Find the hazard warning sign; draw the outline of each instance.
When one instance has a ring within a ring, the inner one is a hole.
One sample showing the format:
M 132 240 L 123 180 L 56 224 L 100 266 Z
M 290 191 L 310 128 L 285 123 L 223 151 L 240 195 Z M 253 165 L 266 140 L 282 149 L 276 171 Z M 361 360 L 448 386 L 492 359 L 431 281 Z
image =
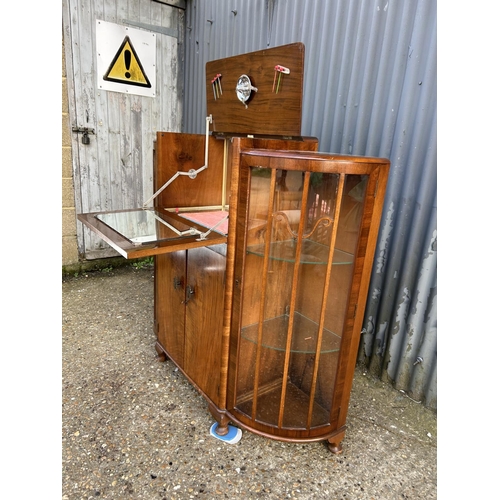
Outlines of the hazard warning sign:
M 111 64 L 108 71 L 104 76 L 104 80 L 142 86 L 150 88 L 151 84 L 148 79 L 147 76 L 128 36 L 126 36 L 121 46 Z
M 145 31 L 97 20 L 96 25 L 97 67 L 99 88 L 107 90 L 155 97 L 155 88 L 156 74 L 155 70 L 156 48 L 156 41 L 155 34 Z

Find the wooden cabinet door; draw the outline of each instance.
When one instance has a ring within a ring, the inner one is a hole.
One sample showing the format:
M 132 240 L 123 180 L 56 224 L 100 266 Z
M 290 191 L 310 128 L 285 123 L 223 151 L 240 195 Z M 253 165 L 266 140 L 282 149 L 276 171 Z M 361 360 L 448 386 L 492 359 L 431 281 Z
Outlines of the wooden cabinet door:
M 220 380 L 222 331 L 223 319 L 224 280 L 226 260 L 225 256 L 210 247 L 190 249 L 188 255 L 186 290 L 185 359 L 184 371 L 207 397 L 217 404 Z M 221 248 L 226 249 L 224 244 Z
M 155 320 L 157 331 L 157 338 L 158 342 L 167 354 L 180 368 L 184 368 L 185 336 L 185 298 L 186 276 L 186 250 L 155 256 Z

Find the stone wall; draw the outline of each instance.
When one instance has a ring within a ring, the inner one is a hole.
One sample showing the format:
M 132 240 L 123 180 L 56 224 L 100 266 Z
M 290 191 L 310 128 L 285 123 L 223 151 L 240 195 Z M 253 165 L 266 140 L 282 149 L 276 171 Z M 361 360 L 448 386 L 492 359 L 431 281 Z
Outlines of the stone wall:
M 62 220 L 62 266 L 72 266 L 79 262 L 77 243 L 76 224 L 76 214 L 74 196 L 73 178 L 71 136 L 71 126 L 69 114 L 68 91 L 67 85 L 66 68 L 64 46 L 64 40 L 62 40 Z

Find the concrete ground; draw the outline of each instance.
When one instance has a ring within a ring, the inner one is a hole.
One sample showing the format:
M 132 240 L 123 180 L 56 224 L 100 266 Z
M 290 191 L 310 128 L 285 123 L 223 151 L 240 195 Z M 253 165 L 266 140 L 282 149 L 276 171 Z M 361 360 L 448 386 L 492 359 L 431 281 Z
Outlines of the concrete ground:
M 139 268 L 127 267 L 63 277 L 62 287 L 62 499 L 67 500 L 94 499 L 184 499 L 199 498 L 254 499 L 422 499 L 437 499 L 437 415 L 411 399 L 405 394 L 358 370 L 355 376 L 342 455 L 331 454 L 324 443 L 293 444 L 270 440 L 245 431 L 240 442 L 231 446 L 210 436 L 209 429 L 213 421 L 204 400 L 170 362 L 160 363 L 154 348 L 153 317 L 153 271 L 151 267 Z

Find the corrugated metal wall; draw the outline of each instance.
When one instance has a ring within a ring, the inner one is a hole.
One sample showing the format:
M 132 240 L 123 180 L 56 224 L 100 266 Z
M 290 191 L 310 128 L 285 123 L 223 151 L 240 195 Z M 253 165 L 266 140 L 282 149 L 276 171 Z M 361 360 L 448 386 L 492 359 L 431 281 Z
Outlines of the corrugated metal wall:
M 437 408 L 436 370 L 437 356 L 437 296 L 436 265 L 437 255 L 436 188 L 437 147 L 436 140 L 436 0 L 307 0 L 188 0 L 186 14 L 186 49 L 184 97 L 184 132 L 204 133 L 206 110 L 204 82 L 206 61 L 300 41 L 306 46 L 302 135 L 318 137 L 320 151 L 337 153 L 388 157 L 391 161 L 391 170 L 358 360 L 369 370 L 429 407 Z

